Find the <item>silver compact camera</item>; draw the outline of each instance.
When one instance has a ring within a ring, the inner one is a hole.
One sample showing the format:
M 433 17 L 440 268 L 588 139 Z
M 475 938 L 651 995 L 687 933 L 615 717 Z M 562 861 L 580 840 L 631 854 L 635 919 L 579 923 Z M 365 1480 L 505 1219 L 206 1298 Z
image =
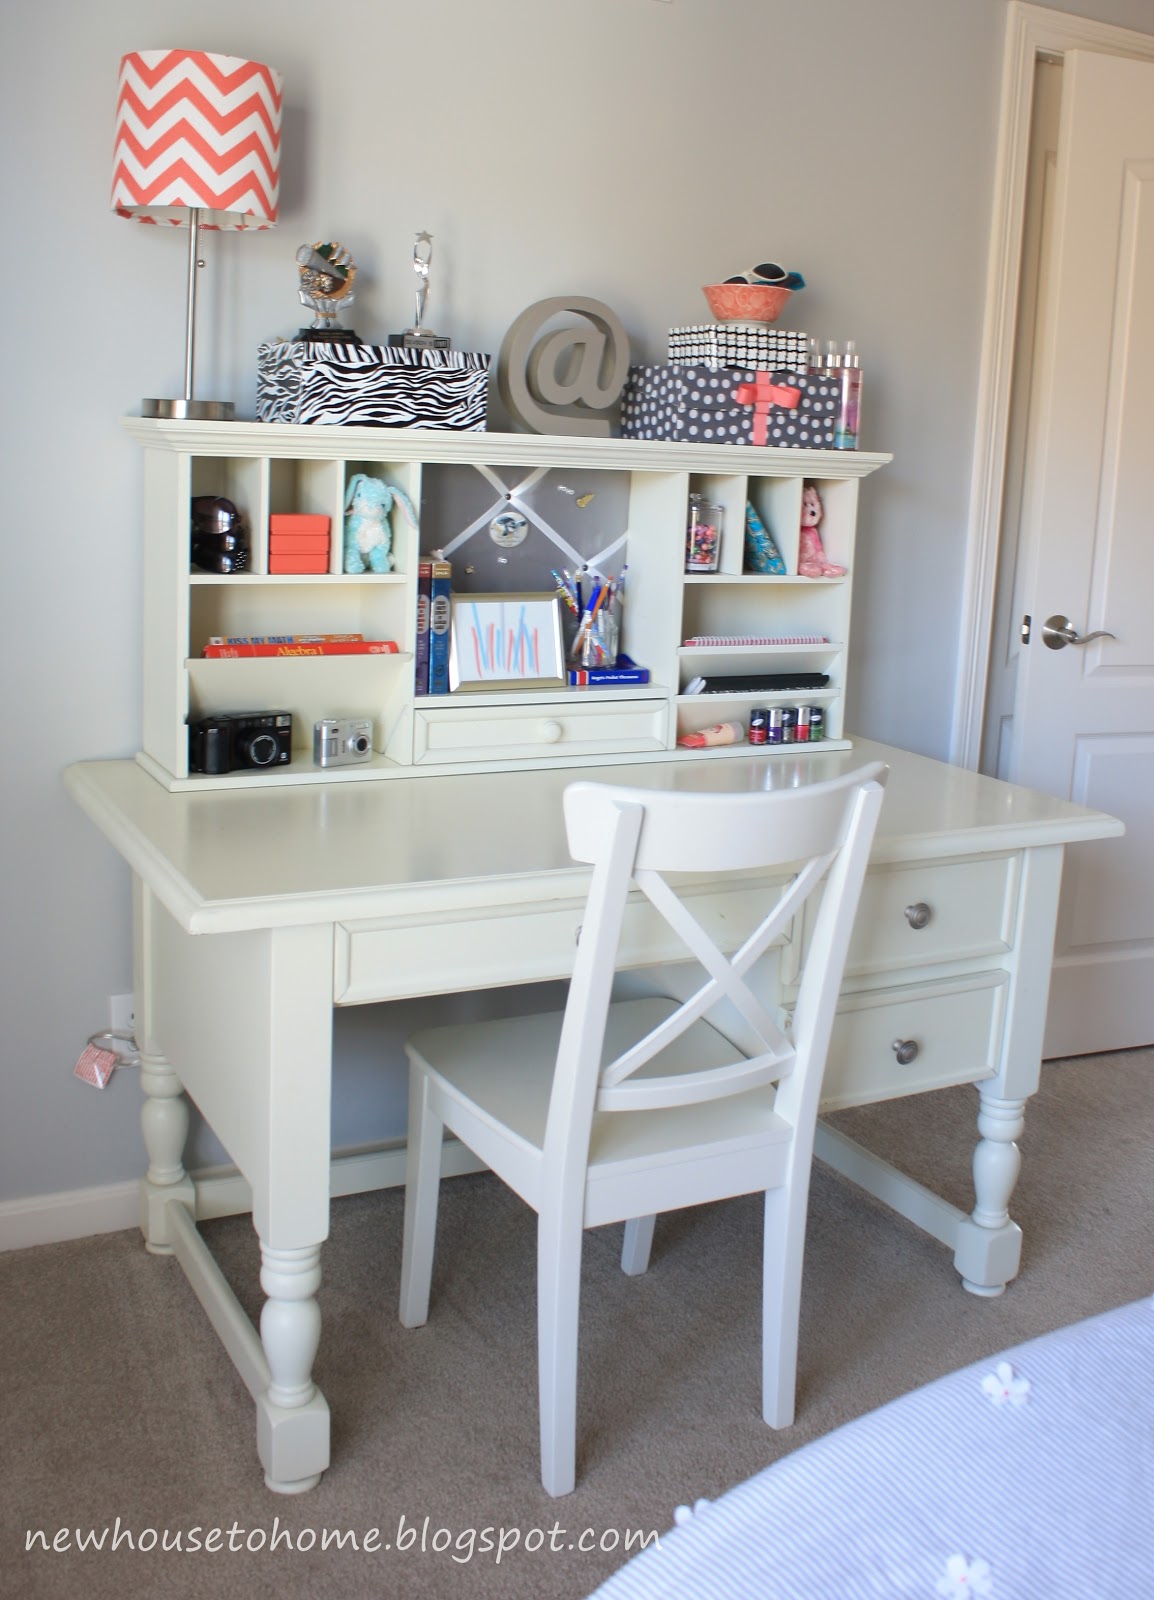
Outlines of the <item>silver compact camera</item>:
M 326 767 L 367 762 L 372 757 L 372 721 L 358 719 L 324 719 L 314 723 L 313 760 L 316 765 Z

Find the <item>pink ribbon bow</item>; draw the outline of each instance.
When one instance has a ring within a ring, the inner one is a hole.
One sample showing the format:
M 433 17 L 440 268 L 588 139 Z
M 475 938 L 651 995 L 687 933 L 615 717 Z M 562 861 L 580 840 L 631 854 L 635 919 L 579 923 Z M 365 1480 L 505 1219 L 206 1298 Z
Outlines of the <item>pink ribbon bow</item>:
M 736 386 L 734 397 L 739 405 L 753 405 L 754 411 L 752 442 L 756 445 L 766 445 L 767 439 L 769 410 L 775 405 L 791 410 L 795 408 L 800 400 L 801 390 L 793 386 L 774 383 L 771 373 L 758 371 L 753 382 L 745 381 Z

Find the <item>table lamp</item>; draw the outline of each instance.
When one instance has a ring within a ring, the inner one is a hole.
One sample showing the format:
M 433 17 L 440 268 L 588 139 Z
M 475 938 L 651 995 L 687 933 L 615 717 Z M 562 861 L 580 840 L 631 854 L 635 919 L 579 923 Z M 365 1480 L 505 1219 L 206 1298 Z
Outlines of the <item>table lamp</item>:
M 275 225 L 277 214 L 282 96 L 282 77 L 269 66 L 227 55 L 174 49 L 138 51 L 122 57 L 117 104 L 112 204 L 118 215 L 148 222 L 190 227 L 184 398 L 142 400 L 142 416 L 226 421 L 233 416 L 233 402 L 195 400 L 193 387 L 199 229 L 262 229 Z

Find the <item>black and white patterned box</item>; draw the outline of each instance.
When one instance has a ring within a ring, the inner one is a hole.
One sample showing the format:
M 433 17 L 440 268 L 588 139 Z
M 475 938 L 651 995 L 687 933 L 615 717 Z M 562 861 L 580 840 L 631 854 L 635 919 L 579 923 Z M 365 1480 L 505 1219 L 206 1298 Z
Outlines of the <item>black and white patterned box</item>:
M 808 338 L 805 333 L 760 325 L 712 322 L 670 329 L 668 341 L 668 360 L 673 364 L 740 368 L 745 369 L 803 371 L 807 368 Z
M 486 429 L 489 355 L 473 352 L 446 350 L 418 350 L 362 344 L 310 343 L 302 340 L 264 344 L 258 348 L 257 416 L 260 421 L 479 431 Z
M 622 399 L 622 437 L 814 449 L 833 448 L 840 386 L 835 378 L 802 372 L 717 369 L 700 365 L 631 366 Z M 797 396 L 793 406 L 780 403 L 782 398 Z

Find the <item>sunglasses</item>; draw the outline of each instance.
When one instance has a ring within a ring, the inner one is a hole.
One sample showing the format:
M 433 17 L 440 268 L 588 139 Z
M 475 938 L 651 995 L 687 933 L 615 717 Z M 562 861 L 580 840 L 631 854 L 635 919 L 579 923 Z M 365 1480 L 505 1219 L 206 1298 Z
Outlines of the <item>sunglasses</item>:
M 771 262 L 764 262 L 724 280 L 728 283 L 743 283 L 767 285 L 776 285 L 794 290 L 805 287 L 804 280 L 800 273 L 788 271 L 778 264 Z

